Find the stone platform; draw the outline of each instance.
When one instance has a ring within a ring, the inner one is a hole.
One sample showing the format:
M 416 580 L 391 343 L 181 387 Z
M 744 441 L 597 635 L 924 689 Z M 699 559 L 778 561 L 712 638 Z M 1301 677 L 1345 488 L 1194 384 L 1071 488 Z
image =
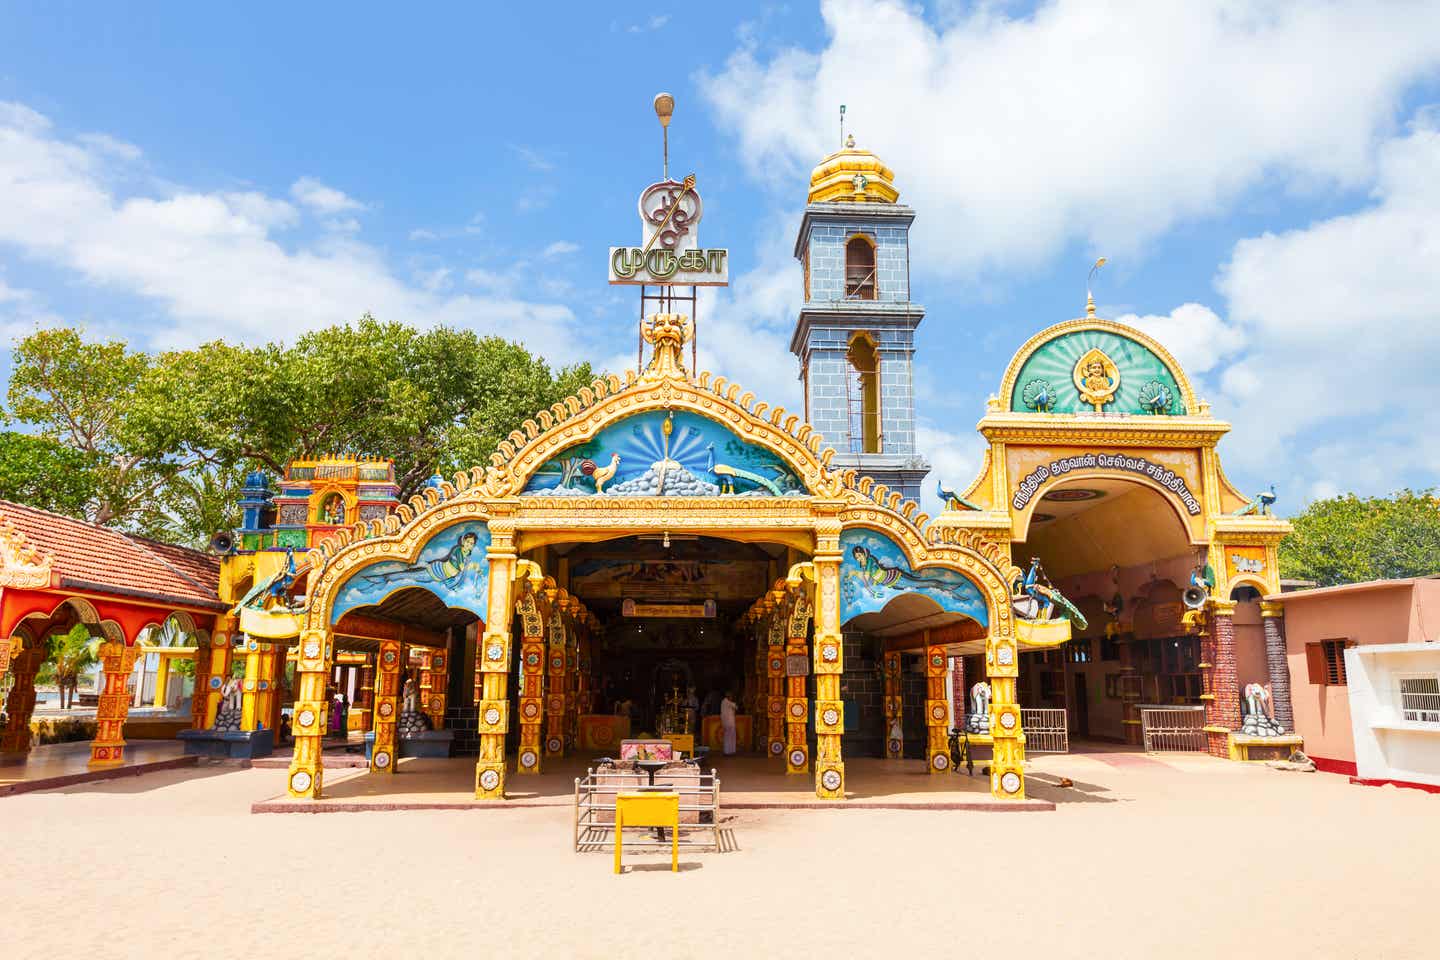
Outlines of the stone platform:
M 932 776 L 922 760 L 893 761 L 863 758 L 846 761 L 846 802 L 820 800 L 815 797 L 813 774 L 786 775 L 783 768 L 758 756 L 717 757 L 712 764 L 721 778 L 721 809 L 826 809 L 946 810 L 1004 813 L 1054 811 L 1053 799 L 1033 798 L 1022 801 L 1000 801 L 990 795 L 988 776 L 946 773 Z M 474 798 L 474 758 L 402 760 L 393 775 L 343 769 L 327 770 L 322 800 L 293 800 L 284 794 L 252 804 L 252 813 L 315 813 L 414 810 L 473 810 L 572 806 L 574 801 L 576 778 L 583 777 L 591 758 L 546 759 L 544 773 L 533 775 L 507 774 L 507 800 L 482 802 Z

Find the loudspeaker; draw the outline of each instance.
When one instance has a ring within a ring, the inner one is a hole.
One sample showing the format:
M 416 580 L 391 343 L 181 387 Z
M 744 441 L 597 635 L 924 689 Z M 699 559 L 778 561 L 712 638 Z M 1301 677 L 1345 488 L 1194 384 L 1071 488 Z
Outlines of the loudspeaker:
M 1187 608 L 1193 610 L 1197 610 L 1203 607 L 1206 601 L 1208 595 L 1206 590 L 1198 586 L 1190 586 L 1183 591 L 1182 596 L 1182 601 Z
M 234 539 L 231 533 L 227 531 L 221 531 L 212 535 L 209 542 L 209 546 L 212 551 L 221 554 L 228 554 L 234 551 L 235 546 Z

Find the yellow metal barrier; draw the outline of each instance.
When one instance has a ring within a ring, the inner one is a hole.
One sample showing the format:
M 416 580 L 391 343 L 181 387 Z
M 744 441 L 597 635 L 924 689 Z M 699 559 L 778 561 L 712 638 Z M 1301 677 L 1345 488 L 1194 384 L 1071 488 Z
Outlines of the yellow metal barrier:
M 677 792 L 632 792 L 617 794 L 615 817 L 614 873 L 621 874 L 622 840 L 624 827 L 658 827 L 671 829 L 672 872 L 678 872 L 679 796 Z

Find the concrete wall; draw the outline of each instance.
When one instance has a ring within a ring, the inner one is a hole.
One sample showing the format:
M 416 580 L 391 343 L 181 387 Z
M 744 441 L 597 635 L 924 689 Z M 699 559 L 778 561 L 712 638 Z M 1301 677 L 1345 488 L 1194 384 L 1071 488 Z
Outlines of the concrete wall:
M 1285 626 L 1296 732 L 1304 738 L 1306 752 L 1322 766 L 1340 772 L 1354 772 L 1355 754 L 1348 686 L 1310 683 L 1305 645 L 1329 639 L 1342 639 L 1356 645 L 1410 643 L 1418 641 L 1419 627 L 1414 609 L 1412 586 L 1403 584 L 1380 588 L 1303 591 L 1284 596 Z M 1435 596 L 1432 609 L 1440 609 L 1440 595 Z
M 1400 707 L 1398 680 L 1403 674 L 1440 674 L 1440 643 L 1408 643 L 1396 646 L 1371 645 L 1347 649 L 1346 656 L 1351 723 L 1357 776 L 1367 779 L 1386 780 L 1440 787 L 1440 724 L 1406 721 Z

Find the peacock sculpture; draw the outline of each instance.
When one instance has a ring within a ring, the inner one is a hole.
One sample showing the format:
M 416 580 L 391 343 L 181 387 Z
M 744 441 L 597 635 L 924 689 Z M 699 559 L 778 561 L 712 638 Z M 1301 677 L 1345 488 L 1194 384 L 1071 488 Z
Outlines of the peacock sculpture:
M 711 442 L 706 444 L 707 460 L 706 470 L 714 476 L 723 493 L 735 493 L 734 482 L 736 478 L 749 481 L 764 488 L 777 497 L 784 496 L 777 483 L 751 472 L 722 463 L 717 463 L 715 459 L 715 444 Z
M 952 490 L 945 487 L 937 479 L 937 494 L 945 505 L 945 509 L 954 511 L 965 510 L 981 511 L 981 507 L 967 500 Z
M 1232 516 L 1240 516 L 1256 515 L 1273 516 L 1271 508 L 1276 501 L 1277 496 L 1273 482 L 1268 491 L 1261 491 L 1256 497 L 1243 507 L 1233 512 Z
M 1034 379 L 1027 382 L 1022 390 L 1021 399 L 1030 410 L 1041 413 L 1050 413 L 1055 401 L 1055 393 L 1049 382 L 1043 379 Z
M 1150 380 L 1141 387 L 1138 397 L 1140 408 L 1147 413 L 1156 415 L 1165 414 L 1169 412 L 1173 398 L 1172 392 L 1168 386 L 1158 380 Z

